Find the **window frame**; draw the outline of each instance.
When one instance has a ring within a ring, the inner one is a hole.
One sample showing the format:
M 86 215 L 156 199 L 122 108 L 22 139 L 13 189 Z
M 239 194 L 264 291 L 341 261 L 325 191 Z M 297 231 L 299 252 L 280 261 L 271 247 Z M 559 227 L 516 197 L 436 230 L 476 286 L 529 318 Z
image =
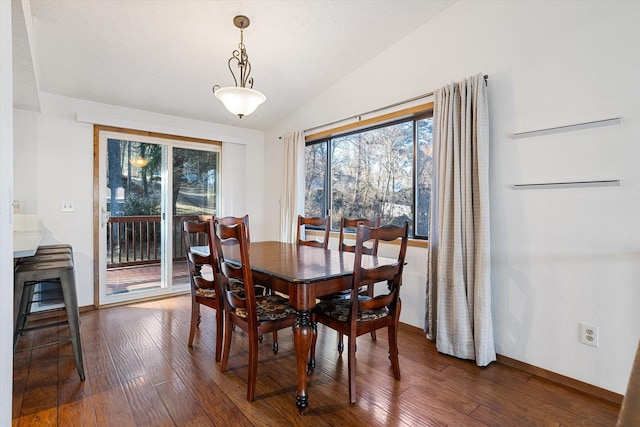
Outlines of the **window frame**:
M 219 209 L 221 200 L 220 187 L 223 160 L 222 151 L 222 142 L 198 138 L 103 125 L 94 125 L 93 144 L 94 148 L 93 171 L 93 252 L 95 261 L 94 282 L 94 306 L 99 307 L 104 307 L 129 301 L 139 300 L 183 293 L 189 286 L 188 281 L 184 283 L 174 283 L 173 266 L 173 252 L 177 238 L 182 241 L 182 236 L 175 237 L 171 224 L 162 229 L 165 241 L 162 245 L 166 248 L 165 259 L 165 267 L 161 266 L 161 277 L 166 277 L 168 286 L 137 292 L 106 295 L 106 257 L 100 253 L 105 248 L 106 232 L 102 224 L 107 221 L 105 196 L 107 159 L 106 155 L 108 139 L 156 144 L 165 147 L 170 153 L 162 153 L 162 166 L 165 170 L 165 175 L 162 179 L 166 180 L 165 191 L 170 192 L 173 186 L 172 162 L 175 149 L 189 149 L 216 152 L 218 157 L 216 184 L 216 209 Z M 165 205 L 165 216 L 175 216 L 172 204 L 168 199 L 160 202 Z
M 412 234 L 411 239 L 427 243 L 429 239 L 428 235 L 416 235 L 417 218 L 415 214 L 417 205 L 417 190 L 416 186 L 418 181 L 417 173 L 418 135 L 418 127 L 416 123 L 421 120 L 433 117 L 433 102 L 431 102 L 380 116 L 316 133 L 305 137 L 305 148 L 317 144 L 326 144 L 326 162 L 324 182 L 325 187 L 324 202 L 325 207 L 324 217 L 332 212 L 332 188 L 331 184 L 332 158 L 332 147 L 331 140 L 338 137 L 342 137 L 408 122 L 412 124 L 413 143 L 412 152 L 412 201 L 411 205 L 412 223 Z

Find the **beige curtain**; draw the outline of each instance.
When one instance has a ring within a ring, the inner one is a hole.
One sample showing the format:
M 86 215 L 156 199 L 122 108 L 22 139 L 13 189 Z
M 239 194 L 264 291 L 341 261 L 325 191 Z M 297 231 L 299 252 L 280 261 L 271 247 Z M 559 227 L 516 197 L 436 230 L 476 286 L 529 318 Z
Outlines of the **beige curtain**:
M 475 360 L 477 365 L 485 366 L 496 359 L 493 336 L 491 304 L 489 199 L 488 189 L 489 145 L 489 126 L 487 92 L 483 75 L 479 74 L 460 82 L 450 84 L 434 92 L 433 153 L 434 174 L 432 188 L 430 237 L 425 330 L 428 338 L 435 339 L 438 351 L 461 358 Z
M 281 241 L 289 243 L 294 243 L 296 238 L 297 218 L 297 214 L 304 214 L 304 179 L 305 175 L 304 166 L 305 140 L 303 131 L 294 131 L 286 134 L 283 138 L 284 147 L 283 150 L 283 177 L 281 191 L 281 206 L 280 227 Z

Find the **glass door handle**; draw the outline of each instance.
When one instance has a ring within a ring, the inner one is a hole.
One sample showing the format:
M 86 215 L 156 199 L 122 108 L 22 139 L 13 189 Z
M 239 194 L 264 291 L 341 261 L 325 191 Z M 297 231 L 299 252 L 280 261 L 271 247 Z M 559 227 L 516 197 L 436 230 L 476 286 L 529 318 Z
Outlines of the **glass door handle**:
M 100 222 L 102 227 L 104 228 L 108 222 L 110 217 L 110 216 L 109 212 L 106 211 L 104 207 L 102 207 L 101 210 L 101 220 Z

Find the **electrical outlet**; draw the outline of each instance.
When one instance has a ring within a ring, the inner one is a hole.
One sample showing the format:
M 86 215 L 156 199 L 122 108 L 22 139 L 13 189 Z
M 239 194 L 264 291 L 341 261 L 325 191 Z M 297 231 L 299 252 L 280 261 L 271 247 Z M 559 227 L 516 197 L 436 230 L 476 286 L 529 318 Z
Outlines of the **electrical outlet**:
M 61 211 L 64 212 L 71 212 L 75 211 L 74 205 L 73 201 L 62 201 L 61 204 Z
M 580 340 L 583 344 L 592 346 L 597 347 L 599 346 L 599 329 L 597 326 L 589 325 L 584 323 L 580 323 Z

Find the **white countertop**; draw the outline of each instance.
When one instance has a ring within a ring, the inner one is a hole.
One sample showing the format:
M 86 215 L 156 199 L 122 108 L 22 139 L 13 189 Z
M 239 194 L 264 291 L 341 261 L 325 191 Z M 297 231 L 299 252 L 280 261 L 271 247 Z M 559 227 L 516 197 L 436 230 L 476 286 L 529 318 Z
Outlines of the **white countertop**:
M 20 258 L 35 255 L 36 252 L 44 234 L 44 230 L 34 230 L 30 231 L 14 231 L 13 236 L 13 253 L 14 258 Z
M 38 219 L 37 215 L 25 214 L 15 214 L 14 217 L 13 249 L 14 253 L 14 258 L 33 256 L 37 250 L 41 242 L 45 232 L 40 221 Z

